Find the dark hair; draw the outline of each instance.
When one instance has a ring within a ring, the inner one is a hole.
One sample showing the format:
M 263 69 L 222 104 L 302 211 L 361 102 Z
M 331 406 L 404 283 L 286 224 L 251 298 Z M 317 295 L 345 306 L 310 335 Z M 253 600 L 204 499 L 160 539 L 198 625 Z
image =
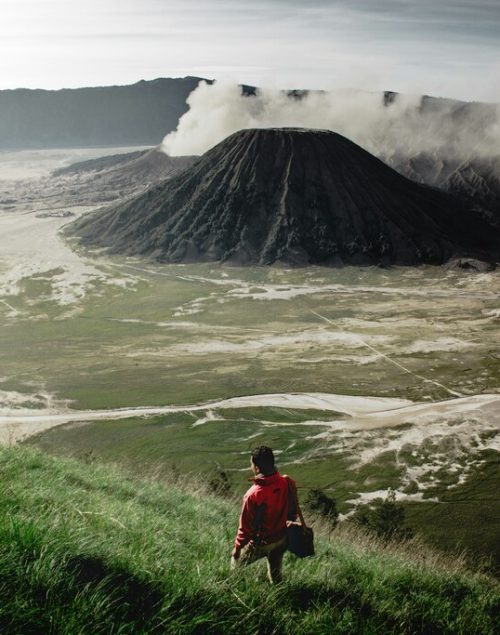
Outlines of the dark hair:
M 252 462 L 256 465 L 259 470 L 259 472 L 265 475 L 269 475 L 276 472 L 274 455 L 272 449 L 267 446 L 263 445 L 256 448 L 252 451 L 251 456 Z

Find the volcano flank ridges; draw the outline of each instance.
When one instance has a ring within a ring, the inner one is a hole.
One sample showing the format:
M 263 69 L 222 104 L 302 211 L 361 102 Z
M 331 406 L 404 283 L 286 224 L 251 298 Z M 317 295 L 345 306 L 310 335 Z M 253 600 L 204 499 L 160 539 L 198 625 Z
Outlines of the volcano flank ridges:
M 110 248 L 111 252 L 149 256 L 165 262 L 226 261 L 242 264 L 271 264 L 278 261 L 293 264 L 396 264 L 443 263 L 453 256 L 471 256 L 488 260 L 498 260 L 500 255 L 500 232 L 472 209 L 470 203 L 407 179 L 341 135 L 327 131 L 284 128 L 243 130 L 232 135 L 206 153 L 193 165 L 176 176 L 133 199 L 82 218 L 70 227 L 85 244 Z

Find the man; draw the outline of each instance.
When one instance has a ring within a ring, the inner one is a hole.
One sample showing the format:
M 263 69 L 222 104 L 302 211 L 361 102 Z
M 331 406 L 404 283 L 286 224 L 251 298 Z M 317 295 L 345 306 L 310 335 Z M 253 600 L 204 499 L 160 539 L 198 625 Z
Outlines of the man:
M 286 530 L 287 520 L 295 520 L 297 513 L 293 494 L 289 497 L 289 482 L 296 498 L 296 485 L 293 480 L 280 475 L 276 468 L 272 449 L 266 446 L 260 446 L 251 452 L 251 468 L 255 476 L 251 479 L 254 483 L 244 495 L 238 530 L 231 556 L 231 568 L 250 564 L 263 557 L 267 558 L 269 580 L 273 584 L 279 583 L 282 578 L 281 572 L 283 555 L 286 549 Z

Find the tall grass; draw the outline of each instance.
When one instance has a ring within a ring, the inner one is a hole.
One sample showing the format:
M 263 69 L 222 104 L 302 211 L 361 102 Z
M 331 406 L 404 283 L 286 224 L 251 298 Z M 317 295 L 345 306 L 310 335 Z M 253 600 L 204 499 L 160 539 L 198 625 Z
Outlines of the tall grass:
M 385 546 L 361 533 L 341 531 L 319 540 L 317 557 L 300 562 L 288 554 L 285 559 L 285 583 L 273 588 L 267 584 L 263 562 L 230 574 L 228 560 L 239 511 L 234 502 L 216 498 L 201 487 L 158 484 L 132 478 L 116 468 L 86 464 L 48 456 L 27 447 L 0 450 L 0 633 L 124 634 L 129 633 L 426 633 L 492 634 L 500 630 L 500 585 L 487 576 L 469 571 L 463 562 L 446 559 L 414 544 L 404 547 Z

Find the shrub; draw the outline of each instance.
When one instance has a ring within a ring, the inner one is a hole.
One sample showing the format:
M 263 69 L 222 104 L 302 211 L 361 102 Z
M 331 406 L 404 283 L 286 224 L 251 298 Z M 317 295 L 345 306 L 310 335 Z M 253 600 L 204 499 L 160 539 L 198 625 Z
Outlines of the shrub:
M 386 499 L 376 499 L 373 504 L 360 506 L 353 515 L 352 518 L 355 522 L 373 532 L 380 537 L 389 540 L 403 540 L 411 538 L 414 535 L 412 529 L 404 526 L 405 520 L 405 511 L 402 505 L 396 503 L 395 492 L 389 488 Z
M 331 526 L 336 526 L 338 521 L 338 512 L 336 506 L 336 501 L 325 493 L 324 490 L 317 488 L 312 488 L 305 499 L 304 504 L 310 512 L 315 513 L 327 520 Z
M 219 496 L 226 497 L 231 496 L 232 490 L 230 482 L 226 472 L 223 470 L 216 470 L 211 477 L 208 484 L 211 491 Z

